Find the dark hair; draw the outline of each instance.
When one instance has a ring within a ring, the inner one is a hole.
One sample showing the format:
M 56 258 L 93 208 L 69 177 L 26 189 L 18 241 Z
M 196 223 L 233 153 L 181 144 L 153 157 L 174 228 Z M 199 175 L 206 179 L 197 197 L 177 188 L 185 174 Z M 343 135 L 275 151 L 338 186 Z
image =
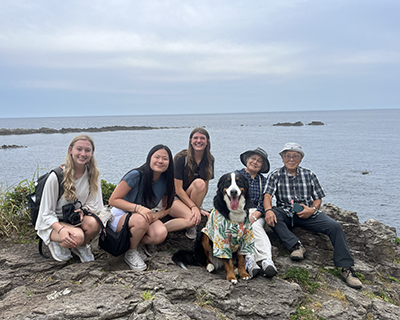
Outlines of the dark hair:
M 167 170 L 163 172 L 161 176 L 165 176 L 166 182 L 166 191 L 165 195 L 167 198 L 167 203 L 162 205 L 169 209 L 172 205 L 175 196 L 174 175 L 174 170 L 173 159 L 172 154 L 169 148 L 165 145 L 160 144 L 153 147 L 149 152 L 147 156 L 146 163 L 137 169 L 143 176 L 143 205 L 151 209 L 157 205 L 156 201 L 156 197 L 154 193 L 152 188 L 153 176 L 153 171 L 150 166 L 150 161 L 153 154 L 158 150 L 163 149 L 167 151 L 168 156 L 169 160 L 169 164 Z

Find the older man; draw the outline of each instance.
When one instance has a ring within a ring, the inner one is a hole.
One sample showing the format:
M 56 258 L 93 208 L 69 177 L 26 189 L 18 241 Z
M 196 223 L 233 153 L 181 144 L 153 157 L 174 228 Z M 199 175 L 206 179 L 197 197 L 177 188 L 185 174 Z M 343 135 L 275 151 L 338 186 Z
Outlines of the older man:
M 354 260 L 351 256 L 345 236 L 340 224 L 319 210 L 325 192 L 314 173 L 308 169 L 299 166 L 304 156 L 304 153 L 300 145 L 296 143 L 289 142 L 285 144 L 283 149 L 280 153 L 284 166 L 275 170 L 268 175 L 266 186 L 264 190 L 264 198 L 265 220 L 272 228 L 276 233 L 284 245 L 291 253 L 292 260 L 303 260 L 306 254 L 306 250 L 304 246 L 288 227 L 300 226 L 315 232 L 323 233 L 328 235 L 334 247 L 334 251 L 333 258 L 335 266 L 341 268 L 341 275 L 348 286 L 358 289 L 362 287 L 361 281 L 357 277 L 353 268 L 354 264 Z M 276 208 L 272 208 L 272 199 L 275 195 L 276 201 Z

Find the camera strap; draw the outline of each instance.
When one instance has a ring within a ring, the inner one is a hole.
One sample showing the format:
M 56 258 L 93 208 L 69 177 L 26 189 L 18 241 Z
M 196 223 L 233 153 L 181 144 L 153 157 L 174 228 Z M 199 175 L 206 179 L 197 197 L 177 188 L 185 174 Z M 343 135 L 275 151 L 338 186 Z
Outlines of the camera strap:
M 107 231 L 104 225 L 101 220 L 97 214 L 94 214 L 85 210 L 83 210 L 84 214 L 85 215 L 93 217 L 96 220 L 100 227 L 102 241 L 103 240 L 107 237 Z

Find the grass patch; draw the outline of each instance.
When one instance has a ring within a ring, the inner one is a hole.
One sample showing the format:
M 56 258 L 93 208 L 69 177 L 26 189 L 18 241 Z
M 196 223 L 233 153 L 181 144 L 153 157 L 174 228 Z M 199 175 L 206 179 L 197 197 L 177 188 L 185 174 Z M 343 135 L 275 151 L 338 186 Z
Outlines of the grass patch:
M 295 267 L 290 267 L 284 277 L 282 278 L 286 279 L 290 279 L 294 281 L 300 285 L 301 287 L 307 291 L 312 294 L 315 293 L 316 289 L 318 289 L 320 285 L 310 279 L 310 275 L 307 269 L 299 269 Z
M 141 296 L 144 301 L 154 300 L 155 296 L 155 294 L 153 295 L 150 290 L 148 290 L 146 291 L 141 293 Z

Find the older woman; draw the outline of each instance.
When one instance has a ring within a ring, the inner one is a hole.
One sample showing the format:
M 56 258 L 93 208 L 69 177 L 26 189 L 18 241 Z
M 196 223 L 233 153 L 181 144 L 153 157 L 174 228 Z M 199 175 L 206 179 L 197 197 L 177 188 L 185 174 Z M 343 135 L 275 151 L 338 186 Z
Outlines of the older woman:
M 246 256 L 246 268 L 250 275 L 253 277 L 259 273 L 260 269 L 257 263 L 261 261 L 262 275 L 268 277 L 273 277 L 277 272 L 276 268 L 272 260 L 271 245 L 269 238 L 264 229 L 265 219 L 264 220 L 263 193 L 266 183 L 266 178 L 261 174 L 269 172 L 270 166 L 267 153 L 261 148 L 256 148 L 256 149 L 246 151 L 240 155 L 240 161 L 247 167 L 236 171 L 248 178 L 250 188 L 251 198 L 254 207 L 250 211 L 250 217 L 253 229 L 255 240 L 255 252 L 254 256 Z

